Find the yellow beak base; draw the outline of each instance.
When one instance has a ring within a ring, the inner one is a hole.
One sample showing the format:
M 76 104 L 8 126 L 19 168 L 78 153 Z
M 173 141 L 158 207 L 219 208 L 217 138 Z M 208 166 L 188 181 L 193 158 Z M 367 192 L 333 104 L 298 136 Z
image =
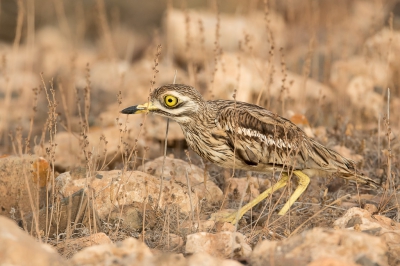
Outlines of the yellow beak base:
M 124 109 L 121 112 L 121 113 L 126 114 L 135 114 L 146 113 L 150 111 L 157 110 L 157 109 L 150 101 L 149 103 L 145 103 L 141 105 L 132 106 Z

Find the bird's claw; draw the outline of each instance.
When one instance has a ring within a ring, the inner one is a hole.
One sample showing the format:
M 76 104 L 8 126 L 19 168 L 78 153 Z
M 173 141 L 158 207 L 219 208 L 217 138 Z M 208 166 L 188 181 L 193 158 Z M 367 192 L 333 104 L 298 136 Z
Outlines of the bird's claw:
M 214 220 L 217 224 L 217 222 L 225 222 L 230 223 L 234 225 L 236 225 L 239 220 L 241 219 L 242 215 L 240 215 L 239 211 L 235 210 L 227 209 L 228 210 L 223 210 L 212 214 L 210 220 Z

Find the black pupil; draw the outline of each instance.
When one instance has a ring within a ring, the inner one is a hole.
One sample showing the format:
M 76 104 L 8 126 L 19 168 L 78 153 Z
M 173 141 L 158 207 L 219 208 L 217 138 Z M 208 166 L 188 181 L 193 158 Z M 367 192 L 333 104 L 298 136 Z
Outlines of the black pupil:
M 172 100 L 173 99 L 168 99 L 168 103 L 169 101 L 171 104 Z

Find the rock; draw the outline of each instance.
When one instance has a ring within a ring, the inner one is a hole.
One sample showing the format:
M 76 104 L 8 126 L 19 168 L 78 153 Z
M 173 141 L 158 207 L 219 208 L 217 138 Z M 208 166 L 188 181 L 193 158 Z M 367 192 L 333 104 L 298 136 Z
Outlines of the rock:
M 87 247 L 104 244 L 111 244 L 112 242 L 111 240 L 106 234 L 102 233 L 96 233 L 85 237 L 70 239 L 68 239 L 64 241 L 57 244 L 56 247 L 59 253 L 68 258 L 70 257 L 84 248 Z
M 96 160 L 101 163 L 100 168 L 104 168 L 115 160 L 121 160 L 121 153 L 127 149 L 130 150 L 135 144 L 135 140 L 138 135 L 141 116 L 133 117 L 132 126 L 137 125 L 136 130 L 129 131 L 121 133 L 121 130 L 117 126 L 102 128 L 91 128 L 91 129 L 86 138 L 87 144 L 83 145 L 82 139 L 75 133 L 61 132 L 56 135 L 54 141 L 57 145 L 55 148 L 55 155 L 54 160 L 57 167 L 64 170 L 70 170 L 78 166 L 85 166 L 85 155 L 84 150 L 91 154 L 91 160 Z M 49 146 L 49 143 L 43 147 L 39 145 L 35 147 L 35 154 L 45 157 L 47 157 L 46 150 Z M 141 156 L 143 153 L 143 147 L 148 146 L 149 143 L 146 143 L 145 139 L 139 137 L 136 148 Z M 155 144 L 151 149 L 150 153 L 157 149 L 157 153 L 160 153 L 159 146 Z
M 153 258 L 152 264 L 148 265 L 151 266 L 156 266 L 160 265 L 165 266 L 188 266 L 188 263 L 183 254 L 179 254 L 169 253 L 171 254 L 166 253 L 162 253 Z M 133 265 L 137 265 L 135 264 L 130 264 Z
M 259 189 L 260 189 L 261 184 L 263 187 L 266 180 L 268 183 L 267 179 L 259 179 L 255 177 L 250 177 L 249 179 L 245 177 L 246 178 L 231 178 L 229 181 L 229 186 L 227 192 L 233 199 L 240 202 L 244 194 L 244 199 L 243 197 L 244 202 L 247 202 L 257 197 L 260 193 Z M 247 191 L 245 191 L 247 183 L 248 181 L 249 183 L 247 187 Z
M 352 105 L 356 107 L 362 111 L 364 116 L 373 118 L 377 119 L 379 117 L 384 105 L 384 99 L 381 93 L 376 92 L 372 78 L 361 76 L 357 76 L 352 78 L 346 90 L 348 96 L 351 101 Z
M 142 242 L 136 239 L 132 238 L 128 238 L 123 241 L 115 244 L 105 244 L 94 246 L 89 247 L 84 249 L 77 253 L 72 257 L 70 261 L 72 265 L 142 265 L 152 265 L 153 255 L 150 249 Z
M 192 254 L 201 252 L 205 252 L 213 256 L 221 258 L 225 258 L 232 257 L 236 259 L 242 258 L 247 258 L 251 253 L 251 248 L 245 241 L 245 237 L 241 233 L 225 231 L 214 234 L 202 232 L 193 234 L 187 236 L 185 251 L 186 254 Z
M 214 257 L 206 253 L 197 253 L 192 255 L 187 258 L 187 266 L 242 266 L 242 264 L 234 260 L 228 259 L 222 259 Z
M 78 166 L 84 166 L 86 159 L 84 150 L 91 154 L 91 160 L 96 160 L 101 162 L 100 168 L 102 169 L 117 161 L 121 161 L 121 154 L 127 150 L 130 152 L 135 146 L 136 154 L 140 157 L 153 158 L 162 155 L 162 148 L 159 141 L 164 141 L 165 137 L 166 124 L 166 120 L 161 117 L 154 115 L 148 115 L 145 122 L 143 115 L 117 115 L 123 107 L 111 106 L 107 111 L 100 114 L 99 117 L 101 127 L 91 127 L 86 139 L 87 144 L 83 145 L 82 137 L 77 133 L 60 132 L 56 134 L 54 141 L 57 145 L 55 148 L 55 155 L 54 159 L 56 167 L 63 170 L 70 170 Z M 184 137 L 181 129 L 179 125 L 172 121 L 169 126 L 168 140 L 170 145 L 175 141 L 183 141 Z M 43 146 L 37 145 L 34 153 L 47 159 L 47 154 L 46 149 L 51 145 L 47 144 Z M 144 129 L 139 126 L 144 122 Z M 147 150 L 143 151 L 146 146 Z
M 400 223 L 395 222 L 389 218 L 381 215 L 373 215 L 369 211 L 355 207 L 350 209 L 340 218 L 335 221 L 334 225 L 340 228 L 344 228 L 351 229 L 350 221 L 351 221 L 358 217 L 360 221 L 360 230 L 363 231 L 374 230 L 378 229 L 383 230 L 400 230 Z M 400 244 L 400 237 L 399 242 Z M 384 233 L 387 234 L 387 232 Z
M 219 232 L 226 231 L 235 232 L 236 230 L 236 226 L 231 223 L 225 222 L 217 222 L 216 225 L 216 231 Z
M 92 229 L 95 234 L 100 229 L 101 225 L 96 209 L 93 207 L 92 200 L 84 191 L 82 188 L 70 196 L 56 200 L 52 206 L 41 208 L 38 213 L 28 213 L 23 218 L 20 223 L 26 230 L 36 235 L 36 228 L 38 228 L 41 234 L 59 239 L 59 234 L 64 234 L 64 232 L 69 239 L 76 228 L 74 225 L 79 224 Z M 38 225 L 36 226 L 35 214 L 37 214 Z
M 251 265 L 255 266 L 268 265 L 290 265 L 294 262 L 298 265 L 307 265 L 314 262 L 315 266 L 316 261 L 332 259 L 341 265 L 349 265 L 361 263 L 363 265 L 388 265 L 386 256 L 387 248 L 386 244 L 381 238 L 369 235 L 364 233 L 351 231 L 343 229 L 339 230 L 320 228 L 313 228 L 313 229 L 279 242 L 266 240 L 259 243 L 255 248 L 249 259 Z
M 306 79 L 302 76 L 288 70 L 283 74 L 281 70 L 281 66 L 266 62 L 266 60 L 245 58 L 241 58 L 240 72 L 237 63 L 237 54 L 225 52 L 217 63 L 218 65 L 213 84 L 209 88 L 214 99 L 226 99 L 231 100 L 235 89 L 237 89 L 236 96 L 236 100 L 245 102 L 256 103 L 261 89 L 263 95 L 262 99 L 268 99 L 271 103 L 273 108 L 279 107 L 274 105 L 281 101 L 281 99 L 285 99 L 286 104 L 291 107 L 294 111 L 301 111 L 305 107 L 303 102 L 300 106 L 299 99 L 309 101 L 314 103 L 323 99 L 328 102 L 334 98 L 332 92 L 329 87 L 310 78 Z M 207 83 L 208 74 L 204 72 L 204 75 L 200 75 L 199 79 Z M 284 86 L 285 90 L 282 91 L 283 80 L 285 80 Z M 240 80 L 238 84 L 237 78 L 240 73 Z M 205 95 L 207 99 L 210 95 Z M 264 75 L 259 74 L 260 72 Z
M 217 21 L 217 16 L 215 12 L 191 10 L 184 11 L 174 9 L 169 10 L 164 21 L 164 27 L 167 33 L 167 44 L 170 51 L 178 59 L 187 61 L 192 60 L 197 63 L 203 62 L 214 58 L 215 43 L 216 38 L 215 36 Z M 251 15 L 246 17 L 237 15 L 224 14 L 222 13 L 218 15 L 220 20 L 219 25 L 219 35 L 218 43 L 224 52 L 232 52 L 239 51 L 239 41 L 243 42 L 244 34 L 248 34 L 249 44 L 252 48 L 252 52 L 256 55 L 263 56 L 267 55 L 271 45 L 269 41 L 268 33 L 265 29 L 264 12 L 252 12 Z M 285 23 L 283 17 L 272 10 L 269 10 L 269 28 L 274 39 L 274 46 L 279 47 L 283 47 L 285 43 L 283 36 L 285 29 Z M 190 35 L 190 46 L 188 51 L 187 42 L 187 36 Z M 202 25 L 202 30 L 199 22 L 200 20 Z
M 389 28 L 385 27 L 378 32 L 374 35 L 365 41 L 365 46 L 367 49 L 369 55 L 375 59 L 379 59 L 386 63 L 390 63 L 398 65 L 398 55 L 400 52 L 400 31 L 396 30 L 392 30 Z M 386 66 L 382 71 L 387 71 L 391 69 Z
M 7 155 L 0 157 L 0 215 L 11 217 L 15 219 L 20 217 L 21 212 L 26 213 L 40 209 L 46 204 L 46 188 L 49 175 L 49 165 L 47 161 L 41 157 L 26 154 L 22 156 L 7 156 Z
M 386 242 L 389 250 L 389 261 L 390 265 L 395 265 L 400 263 L 400 248 L 398 244 L 400 241 L 400 224 L 387 217 L 380 215 L 374 215 L 367 210 L 362 209 L 355 207 L 350 209 L 340 218 L 335 221 L 334 224 L 336 226 L 343 229 L 360 231 L 375 236 L 380 236 L 381 239 Z
M 361 264 L 350 262 L 345 262 L 339 258 L 320 258 L 322 259 L 317 259 L 306 265 L 309 266 L 358 266 Z M 368 265 L 370 264 L 365 264 Z
M 213 182 L 209 180 L 209 174 L 204 172 L 204 170 L 192 164 L 190 164 L 182 160 L 166 157 L 165 162 L 163 176 L 164 174 L 164 180 L 167 181 L 173 180 L 173 181 L 187 185 L 187 181 L 186 176 L 187 175 L 190 182 L 190 186 L 195 194 L 197 194 L 199 200 L 205 198 L 208 202 L 215 203 L 223 200 L 223 193 L 221 189 Z M 161 177 L 162 172 L 162 168 L 164 157 L 159 157 L 152 161 L 145 163 L 143 167 L 141 166 L 137 169 L 155 176 Z
M 144 209 L 146 208 L 145 213 L 146 214 L 145 229 L 152 229 L 156 224 L 158 216 L 157 210 L 154 210 L 150 204 L 146 204 L 146 207 L 145 207 L 143 203 L 135 202 L 132 204 L 125 205 L 120 209 L 113 209 L 111 213 L 109 218 L 112 223 L 117 224 L 118 222 L 119 228 L 129 230 L 136 230 L 141 231 L 143 228 L 143 217 Z
M 391 73 L 387 71 L 387 65 L 384 61 L 373 59 L 367 59 L 361 56 L 355 56 L 349 58 L 345 60 L 339 60 L 334 62 L 331 68 L 330 75 L 330 83 L 337 89 L 341 92 L 344 88 L 348 88 L 350 82 L 353 78 L 358 76 L 368 78 L 373 86 L 382 88 L 387 85 L 388 80 L 391 79 Z M 350 91 L 346 90 L 347 94 Z
M 151 114 L 148 116 L 148 120 L 146 124 L 146 132 L 145 136 L 150 139 L 154 139 L 164 141 L 165 139 L 166 128 L 167 122 L 165 118 L 158 115 L 155 115 Z M 168 132 L 168 137 L 169 145 L 173 144 L 176 141 L 184 141 L 185 139 L 181 128 L 177 122 L 170 120 Z
M 368 203 L 364 205 L 364 209 L 368 211 L 369 213 L 374 214 L 378 212 L 378 210 L 377 206 L 376 206 L 373 204 L 368 204 Z
M 11 220 L 0 215 L 0 265 L 30 265 L 34 266 L 59 265 L 68 265 L 68 263 L 61 258 L 54 249 L 53 249 L 48 245 L 40 243 L 23 231 Z
M 113 171 L 101 171 L 97 172 L 92 175 L 85 178 L 73 180 L 69 172 L 64 173 L 57 177 L 55 181 L 55 190 L 57 194 L 62 197 L 66 197 L 85 187 L 87 191 L 96 195 L 93 202 L 100 218 L 105 219 L 113 209 L 121 210 L 122 206 L 134 203 L 142 203 L 146 200 L 154 210 L 157 207 L 160 188 L 160 180 L 153 176 L 139 171 L 123 172 L 115 170 Z M 168 205 L 177 205 L 181 212 L 188 213 L 197 206 L 197 201 L 193 198 L 191 204 L 188 194 L 187 187 L 178 183 L 172 181 L 163 183 L 163 191 L 159 207 L 163 208 Z
M 184 241 L 183 241 L 182 237 L 178 236 L 179 235 L 171 234 L 171 232 L 168 236 L 168 241 L 167 246 L 166 244 L 167 249 L 171 249 L 175 250 L 180 248 L 184 245 Z
M 132 265 L 143 266 L 156 266 L 160 265 L 167 266 L 238 266 L 243 265 L 236 261 L 217 258 L 204 253 L 199 253 L 188 257 L 187 259 L 180 254 L 173 254 L 152 252 L 145 244 L 134 238 L 128 238 L 123 241 L 115 244 L 105 244 L 86 248 L 75 254 L 70 261 L 72 265 L 113 265 L 128 266 Z
M 210 232 L 215 226 L 215 221 L 211 220 L 200 220 L 190 221 L 186 220 L 185 222 L 184 220 L 180 226 L 180 228 L 182 235 L 186 235 L 190 234 L 194 232 Z

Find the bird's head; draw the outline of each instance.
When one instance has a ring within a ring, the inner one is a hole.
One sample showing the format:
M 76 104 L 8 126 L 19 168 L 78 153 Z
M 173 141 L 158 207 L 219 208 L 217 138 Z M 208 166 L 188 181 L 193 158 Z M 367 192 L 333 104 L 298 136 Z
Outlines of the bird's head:
M 200 110 L 204 108 L 205 102 L 200 93 L 194 88 L 188 85 L 176 84 L 168 84 L 155 89 L 150 95 L 149 102 L 139 105 L 129 107 L 122 110 L 121 113 L 126 114 L 131 114 L 148 113 L 146 112 L 155 113 L 170 118 L 182 124 L 191 122 L 193 117 L 197 115 Z

